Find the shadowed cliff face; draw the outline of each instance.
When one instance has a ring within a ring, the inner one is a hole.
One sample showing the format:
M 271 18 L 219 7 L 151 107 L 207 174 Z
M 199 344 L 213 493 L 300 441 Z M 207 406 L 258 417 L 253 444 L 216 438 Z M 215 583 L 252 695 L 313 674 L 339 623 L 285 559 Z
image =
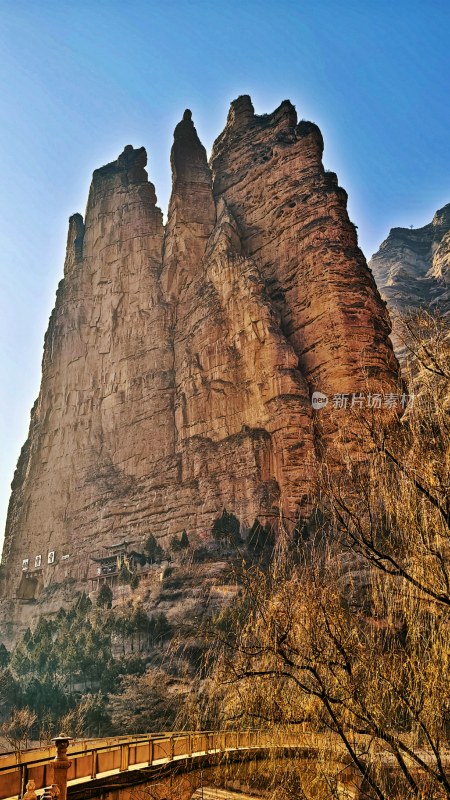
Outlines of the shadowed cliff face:
M 381 292 L 391 310 L 403 312 L 420 307 L 430 307 L 444 314 L 450 313 L 450 203 L 437 211 L 431 223 L 419 229 L 393 228 L 369 263 Z
M 164 543 L 186 528 L 192 542 L 208 536 L 213 521 L 225 507 L 250 526 L 256 516 L 272 519 L 280 510 L 292 521 L 311 507 L 317 446 L 326 447 L 336 434 L 336 425 L 319 424 L 309 398 L 315 388 L 329 394 L 373 390 L 395 391 L 399 370 L 389 341 L 390 323 L 346 212 L 346 193 L 322 166 L 322 137 L 315 124 L 298 121 L 294 107 L 287 100 L 271 114 L 256 117 L 249 97 L 242 97 L 232 103 L 226 127 L 214 146 L 210 166 L 188 110 L 176 128 L 171 158 L 173 187 L 165 231 L 152 184 L 148 182 L 145 150 L 127 146 L 116 161 L 94 172 L 85 219 L 78 214 L 70 218 L 65 269 L 45 340 L 41 391 L 32 413 L 29 436 L 21 454 L 14 479 L 4 549 L 4 593 L 13 598 L 22 578 L 22 560 L 42 556 L 41 586 L 71 577 L 82 587 L 94 549 L 126 539 L 138 550 L 151 532 Z M 46 564 L 49 550 L 55 553 L 54 564 Z
M 396 366 L 387 339 L 390 323 L 363 255 L 357 245 L 356 231 L 346 212 L 347 196 L 334 173 L 324 171 L 322 163 L 323 141 L 318 127 L 304 120 L 298 124 L 295 109 L 289 101 L 284 101 L 274 113 L 262 116 L 255 116 L 249 97 L 241 97 L 232 104 L 226 128 L 214 145 L 212 159 L 215 194 L 225 199 L 241 230 L 244 253 L 256 259 L 265 280 L 271 301 L 279 312 L 282 331 L 297 355 L 302 373 L 310 385 L 329 393 L 333 391 L 357 391 L 363 379 L 362 362 L 370 376 L 384 379 L 387 373 L 395 374 Z

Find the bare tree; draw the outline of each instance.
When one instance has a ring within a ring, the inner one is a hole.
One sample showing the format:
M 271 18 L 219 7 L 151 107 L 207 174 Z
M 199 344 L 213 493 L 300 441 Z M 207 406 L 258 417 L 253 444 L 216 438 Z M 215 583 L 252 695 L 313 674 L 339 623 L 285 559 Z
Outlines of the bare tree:
M 417 399 L 402 419 L 377 419 L 373 413 L 360 419 L 365 445 L 365 459 L 357 458 L 347 440 L 335 449 L 333 470 L 323 463 L 320 473 L 318 510 L 311 540 L 293 548 L 287 535 L 281 535 L 276 556 L 268 572 L 254 567 L 242 572 L 243 595 L 229 630 L 221 626 L 212 633 L 217 649 L 214 702 L 219 705 L 223 724 L 259 724 L 271 729 L 281 742 L 294 731 L 305 738 L 305 727 L 315 736 L 316 768 L 301 785 L 305 797 L 324 796 L 337 797 L 343 763 L 352 766 L 364 797 L 385 800 L 416 798 L 450 798 L 449 754 L 450 670 L 450 578 L 449 574 L 450 516 L 449 470 L 450 466 L 449 408 L 449 338 L 443 326 L 425 315 L 405 321 L 405 341 L 410 341 L 410 386 Z
M 31 732 L 36 720 L 36 714 L 27 708 L 12 710 L 9 718 L 0 725 L 0 738 L 4 739 L 11 750 L 17 753 L 27 749 L 31 738 Z

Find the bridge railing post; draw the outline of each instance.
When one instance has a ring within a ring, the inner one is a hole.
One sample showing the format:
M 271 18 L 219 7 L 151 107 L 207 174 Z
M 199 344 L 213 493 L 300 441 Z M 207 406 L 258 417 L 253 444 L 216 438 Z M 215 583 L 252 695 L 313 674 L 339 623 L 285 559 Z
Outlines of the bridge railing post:
M 153 741 L 151 738 L 148 743 L 148 766 L 151 766 L 153 762 L 154 749 L 153 745 Z
M 67 800 L 67 777 L 69 768 L 72 762 L 67 758 L 67 749 L 72 738 L 61 734 L 51 740 L 55 742 L 57 753 L 53 762 L 53 782 L 59 787 L 60 795 L 60 800 Z
M 26 789 L 26 785 L 28 781 L 28 768 L 27 764 L 21 764 L 19 768 L 20 770 L 20 797 L 24 796 Z
M 174 760 L 175 750 L 175 743 L 173 735 L 170 739 L 170 760 Z
M 91 779 L 95 779 L 97 774 L 98 768 L 98 754 L 96 750 L 92 750 L 91 767 Z
M 127 771 L 129 764 L 129 746 L 128 742 L 120 745 L 120 771 Z

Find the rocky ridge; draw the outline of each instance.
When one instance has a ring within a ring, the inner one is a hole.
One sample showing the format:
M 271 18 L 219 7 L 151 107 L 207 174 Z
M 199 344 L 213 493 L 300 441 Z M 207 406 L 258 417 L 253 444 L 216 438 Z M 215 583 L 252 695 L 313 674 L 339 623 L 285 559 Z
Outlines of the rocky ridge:
M 146 151 L 127 146 L 116 161 L 94 171 L 85 217 L 77 213 L 70 219 L 64 272 L 45 339 L 41 387 L 13 481 L 1 570 L 4 616 L 19 621 L 30 613 L 15 598 L 24 581 L 33 580 L 32 600 L 48 585 L 63 586 L 69 577 L 79 589 L 85 585 L 93 550 L 127 539 L 138 548 L 152 532 L 163 544 L 186 528 L 192 541 L 207 540 L 213 521 L 225 507 L 250 527 L 255 517 L 272 520 L 282 512 L 290 525 L 311 508 L 317 447 L 323 451 L 338 433 L 335 421 L 312 410 L 310 396 L 315 389 L 328 394 L 396 390 L 399 370 L 389 338 L 390 322 L 346 211 L 347 194 L 322 164 L 323 141 L 318 127 L 298 120 L 294 106 L 286 100 L 272 114 L 256 115 L 248 95 L 232 102 L 226 126 L 214 145 L 209 165 L 188 109 L 175 130 L 171 159 L 173 184 L 166 227 L 146 170 Z
M 393 228 L 377 252 L 372 257 L 369 264 L 379 287 L 382 297 L 387 301 L 389 309 L 403 313 L 420 307 L 433 309 L 445 315 L 450 314 L 450 203 L 436 212 L 431 223 L 417 229 L 401 228 Z

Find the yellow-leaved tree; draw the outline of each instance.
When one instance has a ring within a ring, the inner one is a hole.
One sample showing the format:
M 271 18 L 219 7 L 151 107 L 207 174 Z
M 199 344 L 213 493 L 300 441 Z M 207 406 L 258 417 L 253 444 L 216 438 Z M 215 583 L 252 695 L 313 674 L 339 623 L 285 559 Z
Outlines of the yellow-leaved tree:
M 247 567 L 241 573 L 242 590 L 236 605 L 226 611 L 226 624 L 217 619 L 210 631 L 215 664 L 210 683 L 210 699 L 222 726 L 259 726 L 272 731 L 274 742 L 309 747 L 309 758 L 298 760 L 293 787 L 292 762 L 274 761 L 274 783 L 281 798 L 283 780 L 289 781 L 291 796 L 309 798 L 360 797 L 389 800 L 450 798 L 450 484 L 450 366 L 449 330 L 442 320 L 424 314 L 402 321 L 408 356 L 404 371 L 414 402 L 401 419 L 387 424 L 373 413 L 360 417 L 366 457 L 357 459 L 344 441 L 336 447 L 332 463 L 322 463 L 318 482 L 316 511 L 293 545 L 292 536 L 280 530 L 275 555 L 269 568 Z

